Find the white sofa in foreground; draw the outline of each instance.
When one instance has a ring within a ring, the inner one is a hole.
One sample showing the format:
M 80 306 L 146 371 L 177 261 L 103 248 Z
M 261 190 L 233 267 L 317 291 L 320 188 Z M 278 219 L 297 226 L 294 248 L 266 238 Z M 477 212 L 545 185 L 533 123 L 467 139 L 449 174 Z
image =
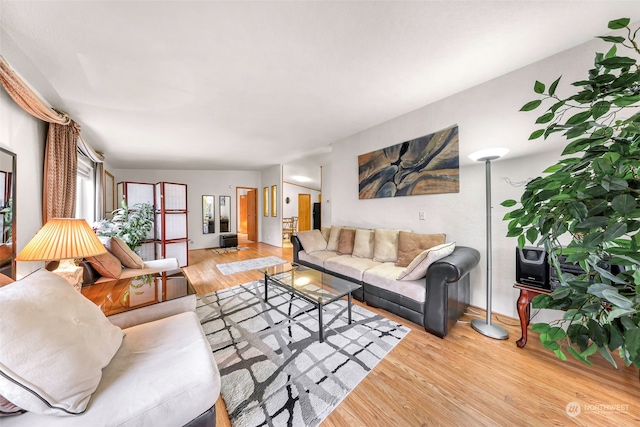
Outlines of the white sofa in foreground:
M 23 279 L 0 288 L 0 412 L 17 414 L 0 418 L 2 427 L 111 426 L 215 426 L 215 406 L 220 390 L 220 376 L 209 345 L 195 313 L 190 311 L 123 329 L 111 324 L 98 307 L 85 298 L 63 279 L 45 270 L 40 270 Z

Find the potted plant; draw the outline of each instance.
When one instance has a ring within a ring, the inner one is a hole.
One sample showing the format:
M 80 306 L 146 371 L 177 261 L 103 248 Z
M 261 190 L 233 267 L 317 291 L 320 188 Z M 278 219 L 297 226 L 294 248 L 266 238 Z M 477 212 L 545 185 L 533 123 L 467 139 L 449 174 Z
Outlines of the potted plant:
M 520 248 L 528 242 L 544 245 L 551 265 L 561 278 L 561 284 L 549 295 L 539 295 L 533 301 L 533 307 L 566 310 L 561 321 L 535 324 L 533 330 L 539 332 L 543 346 L 553 351 L 561 360 L 566 360 L 565 350 L 584 363 L 591 364 L 588 358 L 597 352 L 616 367 L 616 362 L 610 353 L 617 351 L 625 364 L 640 368 L 640 252 L 640 207 L 638 203 L 640 183 L 640 72 L 637 63 L 640 52 L 635 38 L 639 30 L 630 28 L 628 17 L 609 22 L 609 30 L 620 30 L 621 35 L 600 36 L 612 46 L 606 53 L 596 53 L 594 65 L 585 79 L 572 83 L 577 93 L 561 98 L 556 92 L 560 77 L 549 85 L 536 81 L 533 87 L 539 98 L 525 104 L 520 111 L 532 111 L 545 103 L 550 106 L 535 122 L 543 126 L 531 134 L 529 139 L 546 138 L 559 131 L 568 141 L 560 160 L 528 183 L 519 201 L 507 200 L 501 205 L 515 208 L 503 217 L 508 223 L 508 236 L 517 237 Z M 585 273 L 576 276 L 562 275 L 558 260 L 559 255 L 567 256 L 566 261 L 579 265 Z M 603 268 L 603 263 L 618 266 L 618 271 Z
M 132 250 L 136 251 L 147 238 L 148 233 L 152 230 L 153 224 L 153 210 L 152 205 L 147 203 L 141 204 L 136 204 L 129 207 L 124 200 L 121 203 L 122 207 L 113 211 L 113 216 L 111 220 L 102 220 L 97 223 L 93 227 L 97 235 L 107 237 L 111 237 L 115 236 L 121 238 Z

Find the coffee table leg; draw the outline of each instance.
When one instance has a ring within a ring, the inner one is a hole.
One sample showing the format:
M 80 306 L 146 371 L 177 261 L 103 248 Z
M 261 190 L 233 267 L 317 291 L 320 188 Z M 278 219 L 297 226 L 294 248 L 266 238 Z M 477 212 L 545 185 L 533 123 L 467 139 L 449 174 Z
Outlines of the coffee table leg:
M 348 324 L 351 324 L 352 322 L 352 296 L 350 292 L 348 295 Z
M 264 283 L 265 281 L 264 292 L 264 297 L 265 303 L 268 299 L 268 297 L 267 290 L 268 286 L 267 282 L 268 280 L 268 276 L 265 272 L 265 278 Z
M 319 341 L 321 344 L 324 340 L 323 327 L 323 319 L 322 306 L 320 305 L 318 305 L 319 317 Z

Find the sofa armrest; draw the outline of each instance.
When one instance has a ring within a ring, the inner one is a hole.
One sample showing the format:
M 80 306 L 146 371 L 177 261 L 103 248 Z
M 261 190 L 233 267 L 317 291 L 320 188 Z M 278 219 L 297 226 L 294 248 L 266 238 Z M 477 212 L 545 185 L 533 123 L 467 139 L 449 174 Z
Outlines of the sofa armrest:
M 299 251 L 304 250 L 301 243 L 299 239 L 296 235 L 292 235 L 290 239 L 293 246 L 293 262 L 295 263 L 299 263 L 299 259 L 298 254 Z
M 459 245 L 452 254 L 436 262 L 429 267 L 426 277 L 426 294 L 424 316 L 424 326 L 427 331 L 443 338 L 451 328 L 464 313 L 469 304 L 470 298 L 470 289 L 469 274 L 471 270 L 477 266 L 480 260 L 480 253 L 475 249 Z

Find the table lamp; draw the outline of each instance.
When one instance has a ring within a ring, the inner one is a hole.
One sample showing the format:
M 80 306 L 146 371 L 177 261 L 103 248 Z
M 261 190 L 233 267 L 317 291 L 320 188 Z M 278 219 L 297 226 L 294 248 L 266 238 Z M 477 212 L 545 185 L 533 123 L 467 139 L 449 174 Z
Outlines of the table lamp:
M 82 268 L 74 264 L 75 258 L 82 258 L 106 253 L 107 250 L 95 233 L 84 219 L 62 218 L 53 218 L 46 223 L 20 252 L 15 261 L 60 261 L 58 268 L 52 271 L 70 282 L 77 290 L 81 290 Z

